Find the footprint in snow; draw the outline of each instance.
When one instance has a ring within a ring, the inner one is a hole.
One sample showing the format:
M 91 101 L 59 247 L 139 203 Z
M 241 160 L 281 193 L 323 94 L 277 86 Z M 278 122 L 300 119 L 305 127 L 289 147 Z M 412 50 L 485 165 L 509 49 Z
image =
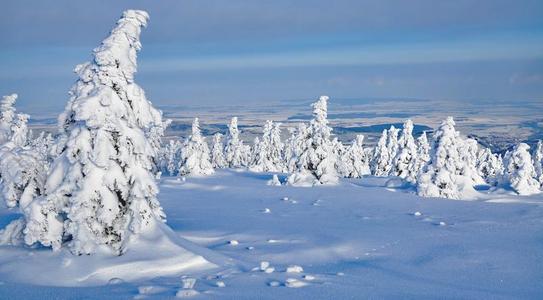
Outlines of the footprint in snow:
M 425 222 L 429 222 L 433 225 L 438 226 L 445 226 L 449 225 L 447 223 L 443 221 L 439 221 L 439 222 L 434 220 L 434 219 L 430 217 L 426 217 L 421 220 Z M 418 211 L 412 214 L 413 215 L 417 217 L 421 217 L 423 214 L 420 212 Z
M 138 291 L 139 295 L 149 295 L 161 293 L 167 290 L 167 288 L 162 286 L 146 285 L 148 286 L 140 286 L 138 287 Z
M 293 288 L 298 288 L 303 287 L 308 285 L 308 283 L 294 278 L 287 278 L 285 284 L 286 287 Z
M 189 277 L 185 277 L 181 279 L 182 285 L 182 287 L 177 291 L 176 296 L 176 297 L 181 298 L 192 297 L 198 295 L 199 293 L 198 291 L 194 289 L 197 280 L 198 279 Z

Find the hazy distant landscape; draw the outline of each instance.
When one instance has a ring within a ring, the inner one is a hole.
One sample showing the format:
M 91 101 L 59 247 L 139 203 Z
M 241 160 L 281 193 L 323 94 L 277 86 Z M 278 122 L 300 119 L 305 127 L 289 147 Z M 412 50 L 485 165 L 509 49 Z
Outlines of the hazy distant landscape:
M 366 134 L 368 144 L 373 145 L 383 130 L 393 125 L 398 128 L 407 119 L 412 119 L 416 125 L 414 131 L 417 135 L 426 130 L 429 134 L 446 116 L 453 115 L 457 123 L 457 127 L 462 133 L 476 138 L 479 142 L 497 152 L 503 152 L 519 141 L 524 141 L 533 146 L 543 136 L 543 101 L 464 101 L 409 99 L 389 99 L 385 98 L 367 99 L 335 99 L 331 97 L 328 117 L 336 135 L 344 142 L 350 142 L 357 133 Z M 164 113 L 164 117 L 173 120 L 172 125 L 166 130 L 166 138 L 174 138 L 180 136 L 187 136 L 190 132 L 192 119 L 200 117 L 203 133 L 210 136 L 218 132 L 225 134 L 227 130 L 227 124 L 231 117 L 238 116 L 240 120 L 240 129 L 245 140 L 250 141 L 257 135 L 262 134 L 262 124 L 268 119 L 281 122 L 285 128 L 293 127 L 300 122 L 308 121 L 312 116 L 308 113 L 312 98 L 303 100 L 292 100 L 258 104 L 198 106 L 197 104 L 189 105 L 169 105 L 158 106 Z M 32 107 L 24 110 L 31 113 L 30 127 L 38 132 L 43 130 L 56 132 L 58 112 L 50 112 L 48 117 L 42 117 L 43 113 L 32 114 Z

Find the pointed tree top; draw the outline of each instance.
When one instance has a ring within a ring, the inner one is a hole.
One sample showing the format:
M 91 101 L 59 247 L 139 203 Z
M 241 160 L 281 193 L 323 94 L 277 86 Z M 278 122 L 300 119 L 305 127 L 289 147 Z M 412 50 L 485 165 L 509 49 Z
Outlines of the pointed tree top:
M 199 135 L 201 134 L 200 131 L 199 119 L 197 118 L 198 117 L 194 118 L 192 125 L 192 135 Z
M 407 134 L 412 134 L 413 128 L 414 127 L 413 122 L 409 119 L 408 119 L 404 122 L 403 127 L 403 131 Z
M 443 121 L 442 125 L 456 126 L 454 125 L 456 125 L 452 116 L 448 116 L 446 119 L 446 120 Z
M 146 26 L 149 19 L 147 12 L 139 10 L 126 10 L 117 22 L 117 26 L 113 29 L 108 37 L 102 41 L 101 45 L 94 49 L 94 63 L 98 66 L 100 70 L 106 72 L 111 77 L 118 76 L 125 79 L 128 82 L 133 82 L 133 76 L 137 69 L 136 54 L 141 48 L 140 38 L 141 28 Z

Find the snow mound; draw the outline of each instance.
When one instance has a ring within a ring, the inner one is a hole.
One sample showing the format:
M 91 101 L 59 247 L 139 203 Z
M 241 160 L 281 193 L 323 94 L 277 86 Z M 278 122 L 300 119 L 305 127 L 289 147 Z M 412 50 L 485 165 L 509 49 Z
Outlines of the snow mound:
M 34 249 L 9 246 L 0 246 L 0 273 L 3 278 L 8 278 L 12 281 L 31 284 L 54 286 L 88 286 L 105 285 L 113 279 L 118 279 L 124 282 L 131 282 L 163 276 L 174 276 L 184 274 L 197 273 L 218 267 L 217 263 L 213 263 L 197 253 L 207 252 L 205 250 L 179 237 L 167 225 L 156 221 L 152 229 L 129 241 L 128 251 L 120 256 L 112 256 L 109 248 L 92 255 L 75 256 L 66 249 L 54 252 L 47 248 L 40 248 Z

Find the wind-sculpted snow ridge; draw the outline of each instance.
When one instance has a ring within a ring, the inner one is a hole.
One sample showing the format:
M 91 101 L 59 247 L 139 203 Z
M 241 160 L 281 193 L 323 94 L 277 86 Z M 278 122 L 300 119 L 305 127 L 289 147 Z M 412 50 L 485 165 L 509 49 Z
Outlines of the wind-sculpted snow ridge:
M 197 274 L 224 265 L 226 260 L 217 254 L 209 254 L 209 251 L 180 238 L 169 227 L 157 220 L 152 220 L 146 231 L 131 239 L 126 245 L 129 250 L 121 256 L 112 256 L 110 251 L 106 249 L 96 251 L 93 255 L 85 256 L 75 256 L 66 249 L 55 252 L 19 247 L 7 248 L 0 250 L 0 273 L 2 278 L 9 276 L 11 282 L 18 282 L 28 284 L 56 286 L 84 286 L 103 285 L 121 282 L 131 282 L 151 279 L 160 276 L 176 276 L 189 273 Z M 194 253 L 204 253 L 204 256 Z

